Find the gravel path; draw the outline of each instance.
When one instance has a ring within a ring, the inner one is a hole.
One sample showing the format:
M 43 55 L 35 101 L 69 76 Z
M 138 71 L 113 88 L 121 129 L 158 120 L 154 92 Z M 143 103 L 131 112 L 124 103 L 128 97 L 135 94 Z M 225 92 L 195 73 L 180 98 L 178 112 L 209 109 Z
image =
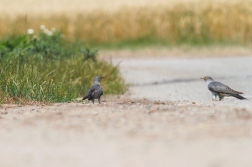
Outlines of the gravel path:
M 136 58 L 114 59 L 115 63 L 121 62 L 120 67 L 126 82 L 131 85 L 128 93 L 122 96 L 104 98 L 101 105 L 86 103 L 68 103 L 54 104 L 50 106 L 21 106 L 3 105 L 0 111 L 0 166 L 17 167 L 41 167 L 67 166 L 124 167 L 161 167 L 165 166 L 180 167 L 252 167 L 252 112 L 251 97 L 252 69 L 251 65 L 252 57 L 230 58 L 178 59 L 164 58 Z M 234 98 L 225 98 L 224 101 L 210 102 L 211 95 L 208 91 L 204 82 L 198 78 L 206 75 L 210 75 L 234 89 L 242 91 L 249 100 L 241 101 Z

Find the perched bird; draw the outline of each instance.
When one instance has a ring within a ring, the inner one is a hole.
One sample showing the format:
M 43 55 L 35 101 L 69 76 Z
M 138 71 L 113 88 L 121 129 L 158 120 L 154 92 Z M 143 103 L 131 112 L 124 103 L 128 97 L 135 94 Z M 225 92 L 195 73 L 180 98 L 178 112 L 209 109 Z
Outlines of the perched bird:
M 83 100 L 87 99 L 92 101 L 94 104 L 94 100 L 97 99 L 98 99 L 99 104 L 100 103 L 100 99 L 103 94 L 103 92 L 102 88 L 100 84 L 100 81 L 105 77 L 96 76 L 94 80 L 94 84 L 92 85 L 88 91 L 88 94 L 85 96 L 84 96 L 82 100 Z
M 241 100 L 247 99 L 238 94 L 244 94 L 241 92 L 236 91 L 221 83 L 213 80 L 211 77 L 207 76 L 200 78 L 204 80 L 205 80 L 207 84 L 209 90 L 211 91 L 212 95 L 212 99 L 213 101 L 216 100 L 217 96 L 219 97 L 219 100 L 221 100 L 226 96 L 232 96 Z

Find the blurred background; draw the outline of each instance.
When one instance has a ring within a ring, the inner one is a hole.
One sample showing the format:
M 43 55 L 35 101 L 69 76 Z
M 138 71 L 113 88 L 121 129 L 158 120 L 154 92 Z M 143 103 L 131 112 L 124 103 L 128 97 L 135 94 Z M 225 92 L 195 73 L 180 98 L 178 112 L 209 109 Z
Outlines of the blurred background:
M 0 38 L 9 35 L 16 35 L 26 33 L 28 28 L 32 28 L 37 34 L 42 24 L 49 28 L 60 29 L 67 39 L 76 40 L 83 40 L 90 46 L 110 48 L 131 47 L 151 45 L 179 45 L 183 44 L 196 45 L 226 44 L 233 45 L 250 45 L 252 38 L 252 0 L 215 0 L 211 1 L 205 0 L 155 0 L 157 1 L 145 0 L 138 1 L 130 0 L 95 0 L 91 1 L 87 0 L 64 0 L 60 1 L 54 0 L 25 0 L 21 1 L 15 0 L 0 0 Z

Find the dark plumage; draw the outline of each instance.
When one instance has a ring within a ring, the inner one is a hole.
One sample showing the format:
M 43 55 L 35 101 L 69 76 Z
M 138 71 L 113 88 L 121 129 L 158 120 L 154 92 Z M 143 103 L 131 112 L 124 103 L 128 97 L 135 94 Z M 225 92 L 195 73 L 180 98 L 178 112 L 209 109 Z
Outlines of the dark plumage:
M 84 96 L 82 100 L 83 100 L 87 99 L 92 101 L 94 104 L 94 100 L 97 99 L 98 99 L 99 104 L 100 103 L 100 99 L 103 94 L 103 92 L 102 88 L 100 84 L 100 81 L 105 77 L 96 76 L 94 80 L 94 84 L 92 85 L 88 91 L 88 94 L 85 96 Z
M 239 94 L 244 94 L 241 92 L 239 92 L 232 89 L 226 85 L 225 85 L 220 82 L 214 81 L 211 77 L 205 76 L 207 77 L 202 77 L 201 79 L 205 80 L 207 84 L 208 89 L 212 92 L 212 100 L 216 100 L 217 95 L 219 98 L 219 100 L 221 100 L 226 96 L 231 96 L 241 100 L 247 99 L 242 96 Z

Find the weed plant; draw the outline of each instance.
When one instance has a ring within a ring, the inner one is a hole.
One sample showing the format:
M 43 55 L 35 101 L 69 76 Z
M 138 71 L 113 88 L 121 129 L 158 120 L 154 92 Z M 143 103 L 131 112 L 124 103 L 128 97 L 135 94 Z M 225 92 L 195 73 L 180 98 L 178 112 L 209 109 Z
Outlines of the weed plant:
M 242 44 L 251 43 L 252 37 L 252 4 L 251 0 L 235 0 L 231 1 L 192 1 L 179 1 L 168 5 L 158 6 L 152 6 L 124 8 L 112 12 L 99 10 L 90 12 L 80 12 L 72 13 L 71 17 L 63 13 L 62 14 L 42 16 L 19 15 L 13 19 L 6 17 L 0 17 L 0 37 L 8 33 L 20 34 L 30 27 L 39 27 L 40 23 L 61 29 L 64 34 L 71 40 L 78 39 L 83 39 L 91 45 L 97 46 L 97 44 L 101 44 L 105 46 L 120 46 L 134 43 L 134 45 L 141 44 L 173 44 L 177 45 L 184 44 L 191 44 L 193 45 L 222 43 L 235 44 Z
M 69 101 L 84 95 L 93 82 L 93 79 L 97 74 L 105 77 L 102 84 L 105 94 L 114 94 L 123 93 L 125 90 L 125 86 L 123 81 L 120 76 L 117 66 L 113 66 L 109 63 L 102 61 L 96 59 L 97 51 L 93 51 L 87 48 L 83 48 L 83 43 L 79 42 L 70 42 L 65 39 L 61 32 L 57 30 L 48 32 L 45 29 L 40 31 L 36 37 L 31 29 L 31 34 L 14 37 L 10 37 L 0 41 L 0 94 L 2 103 L 8 102 L 8 99 L 16 99 L 16 101 L 22 101 L 19 99 L 24 99 L 28 101 L 59 102 Z

